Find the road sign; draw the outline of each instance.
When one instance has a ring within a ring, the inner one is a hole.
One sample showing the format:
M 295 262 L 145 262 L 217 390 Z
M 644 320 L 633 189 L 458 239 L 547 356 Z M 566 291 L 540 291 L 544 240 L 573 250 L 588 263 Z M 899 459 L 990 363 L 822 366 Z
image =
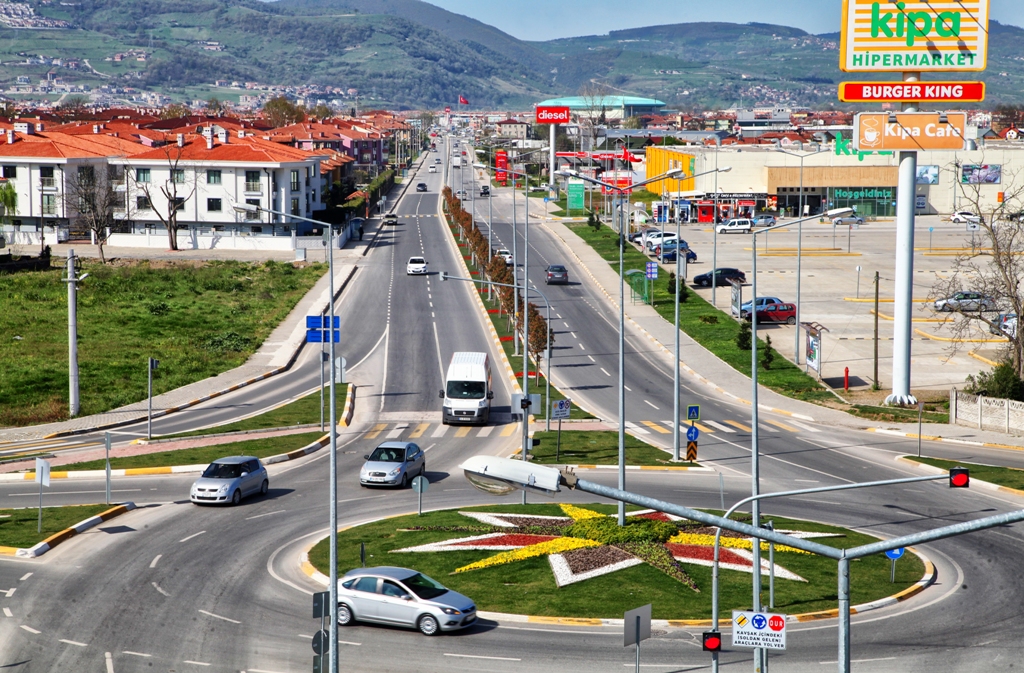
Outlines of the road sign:
M 327 630 L 320 630 L 312 637 L 312 646 L 313 650 L 316 655 L 321 655 L 329 652 L 330 642 L 329 634 Z
M 700 421 L 700 405 L 688 405 L 687 410 L 687 421 Z
M 981 228 L 980 223 L 974 222 L 968 222 L 966 226 L 966 231 L 979 231 Z
M 567 419 L 570 417 L 571 409 L 571 400 L 568 399 L 564 400 L 557 400 L 552 402 L 552 413 L 551 418 L 555 420 Z
M 905 552 L 905 548 L 901 547 L 899 548 L 893 549 L 885 551 L 885 555 L 890 559 L 895 560 L 901 558 Z
M 341 384 L 346 383 L 346 374 L 347 360 L 343 357 L 340 356 L 335 358 L 334 379 L 335 383 Z
M 927 72 L 985 70 L 987 63 L 989 0 L 960 0 L 955 3 L 946 3 L 936 8 L 932 0 L 904 0 L 897 5 L 873 0 L 844 0 L 840 47 L 840 69 L 849 72 Z
M 644 605 L 624 613 L 624 646 L 637 644 L 641 641 L 651 637 L 651 618 L 652 604 Z
M 786 650 L 786 616 L 782 614 L 764 613 L 748 611 L 733 611 L 733 617 L 732 646 L 737 647 L 748 647 L 781 650 Z
M 699 429 L 695 426 L 691 425 L 687 430 L 686 436 L 688 441 L 695 442 L 698 440 L 699 434 Z
M 35 476 L 34 481 L 41 484 L 43 486 L 50 487 L 50 464 L 47 460 L 40 458 L 35 458 Z
M 330 316 L 311 315 L 306 317 L 306 330 L 319 329 L 327 329 L 330 322 Z M 336 329 L 340 328 L 340 317 L 335 315 L 333 323 L 334 328 Z
M 859 113 L 855 115 L 853 141 L 854 150 L 862 151 L 921 150 L 964 150 L 966 146 L 966 113 L 960 112 L 939 113 L 935 112 L 898 112 L 894 113 Z
M 839 100 L 843 102 L 979 102 L 985 99 L 985 83 L 980 81 L 916 82 L 893 82 L 842 82 L 839 87 Z
M 329 617 L 330 613 L 329 607 L 330 599 L 330 591 L 325 591 L 323 592 L 317 592 L 313 594 L 313 618 L 320 618 Z
M 585 182 L 580 179 L 569 179 L 567 185 L 567 208 L 571 210 L 582 210 L 584 206 Z
M 651 280 L 656 280 L 658 277 L 658 266 L 657 262 L 650 261 L 646 263 L 646 277 Z
M 429 486 L 429 482 L 426 478 L 421 475 L 416 477 L 412 480 L 412 487 L 415 493 L 423 493 L 427 491 Z
M 687 455 L 687 461 L 692 462 L 697 460 L 697 451 L 698 445 L 697 441 L 688 441 L 687 444 L 686 457 Z

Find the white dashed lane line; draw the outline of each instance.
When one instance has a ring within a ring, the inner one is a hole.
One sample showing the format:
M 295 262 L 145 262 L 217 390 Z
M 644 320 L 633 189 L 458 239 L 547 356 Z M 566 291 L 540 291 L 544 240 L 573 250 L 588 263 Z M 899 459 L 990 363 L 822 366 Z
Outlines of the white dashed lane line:
M 26 580 L 33 575 L 32 571 L 25 574 L 25 575 L 21 577 L 19 581 L 24 581 Z
M 39 634 L 42 632 L 33 628 L 23 624 L 24 625 L 20 625 L 20 628 L 30 633 L 35 634 Z
M 611 375 L 609 372 L 602 367 L 601 370 L 605 375 L 610 377 Z
M 170 594 L 159 586 L 156 582 L 152 582 L 151 585 L 162 595 L 166 597 L 170 597 Z
M 241 622 L 233 619 L 222 616 L 200 609 L 198 612 L 214 618 L 236 624 L 241 624 Z
M 199 536 L 203 534 L 207 531 L 204 530 L 189 536 L 183 539 L 179 540 L 179 543 L 183 543 Z
M 13 614 L 9 607 L 4 607 L 3 610 L 5 616 L 9 618 L 13 617 Z
M 212 665 L 209 663 L 190 660 L 185 660 L 183 663 L 207 667 Z
M 597 362 L 596 361 L 592 356 L 588 355 L 587 357 L 593 362 Z
M 156 567 L 162 555 L 157 555 L 151 562 L 149 566 L 151 569 Z
M 506 661 L 521 661 L 521 658 L 516 658 L 492 656 L 462 654 L 450 653 L 444 653 L 443 656 L 450 657 L 466 658 L 487 660 Z
M 645 403 L 651 407 L 657 410 L 660 408 L 654 405 L 654 404 L 647 400 L 644 400 Z
M 132 651 L 122 651 L 121 654 L 140 657 L 145 658 L 149 658 L 153 656 L 147 653 L 143 653 Z M 110 653 L 106 653 L 109 662 L 111 654 Z
M 65 639 L 60 639 L 59 642 L 80 647 L 86 647 L 89 646 L 85 643 L 78 642 Z

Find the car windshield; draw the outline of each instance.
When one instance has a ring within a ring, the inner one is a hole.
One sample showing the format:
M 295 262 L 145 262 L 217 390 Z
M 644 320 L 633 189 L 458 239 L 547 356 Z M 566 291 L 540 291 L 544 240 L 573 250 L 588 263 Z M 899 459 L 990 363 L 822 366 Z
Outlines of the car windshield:
M 209 465 L 203 473 L 203 478 L 220 479 L 232 479 L 240 477 L 244 466 L 241 464 L 236 464 L 218 463 L 214 462 Z
M 416 257 L 414 257 L 409 259 L 409 264 L 425 264 L 425 262 L 424 258 Z
M 562 273 L 566 272 L 565 267 L 560 265 L 551 265 L 548 270 L 555 273 Z
M 376 462 L 387 462 L 400 463 L 405 461 L 405 455 L 406 451 L 404 448 L 384 447 L 382 446 L 375 449 L 370 455 L 368 460 Z
M 402 580 L 403 584 L 415 593 L 420 599 L 430 600 L 438 597 L 448 592 L 448 589 L 431 578 L 422 574 L 417 574 L 409 578 Z
M 483 399 L 485 396 L 485 383 L 481 381 L 449 381 L 447 387 L 447 397 L 451 399 Z

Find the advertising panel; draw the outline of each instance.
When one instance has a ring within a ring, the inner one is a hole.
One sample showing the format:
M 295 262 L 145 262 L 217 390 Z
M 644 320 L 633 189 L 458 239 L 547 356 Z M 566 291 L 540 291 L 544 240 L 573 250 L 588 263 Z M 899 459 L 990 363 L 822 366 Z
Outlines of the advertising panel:
M 842 82 L 839 87 L 839 100 L 845 102 L 979 102 L 985 99 L 985 83 L 978 81 L 916 82 L 893 82 Z
M 497 150 L 495 153 L 495 179 L 500 185 L 505 186 L 507 182 L 508 155 L 506 150 Z
M 806 334 L 806 345 L 805 362 L 808 367 L 820 373 L 820 353 L 821 343 L 820 332 L 805 326 Z
M 633 183 L 633 175 L 631 171 L 605 171 L 601 176 L 601 180 L 618 188 L 629 188 Z M 602 194 L 607 194 L 618 195 L 621 191 L 610 189 L 602 185 Z M 632 194 L 632 189 L 623 189 L 621 193 Z
M 933 185 L 939 183 L 939 165 L 918 165 L 916 175 L 916 184 L 921 185 Z
M 865 113 L 855 115 L 853 141 L 855 150 L 860 151 L 911 150 L 963 150 L 966 146 L 965 134 L 967 122 L 965 113 L 959 112 L 939 113 L 925 112 Z
M 840 69 L 849 72 L 902 72 L 981 71 L 987 67 L 989 0 L 959 0 L 955 3 L 938 4 L 927 0 L 904 0 L 898 3 L 883 2 L 879 0 L 844 0 L 840 44 Z
M 567 106 L 537 106 L 535 114 L 535 122 L 539 124 L 561 124 L 570 122 L 570 108 Z
M 961 168 L 961 184 L 1001 184 L 1001 165 L 989 164 L 985 165 L 963 165 Z

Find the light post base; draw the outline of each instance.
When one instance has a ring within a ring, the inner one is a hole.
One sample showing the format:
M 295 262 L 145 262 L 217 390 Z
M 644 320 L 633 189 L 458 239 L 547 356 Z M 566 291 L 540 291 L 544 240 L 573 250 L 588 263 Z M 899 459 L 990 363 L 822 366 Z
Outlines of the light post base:
M 886 397 L 884 404 L 888 406 L 916 406 L 918 402 L 914 396 L 910 394 L 902 394 L 892 393 Z

